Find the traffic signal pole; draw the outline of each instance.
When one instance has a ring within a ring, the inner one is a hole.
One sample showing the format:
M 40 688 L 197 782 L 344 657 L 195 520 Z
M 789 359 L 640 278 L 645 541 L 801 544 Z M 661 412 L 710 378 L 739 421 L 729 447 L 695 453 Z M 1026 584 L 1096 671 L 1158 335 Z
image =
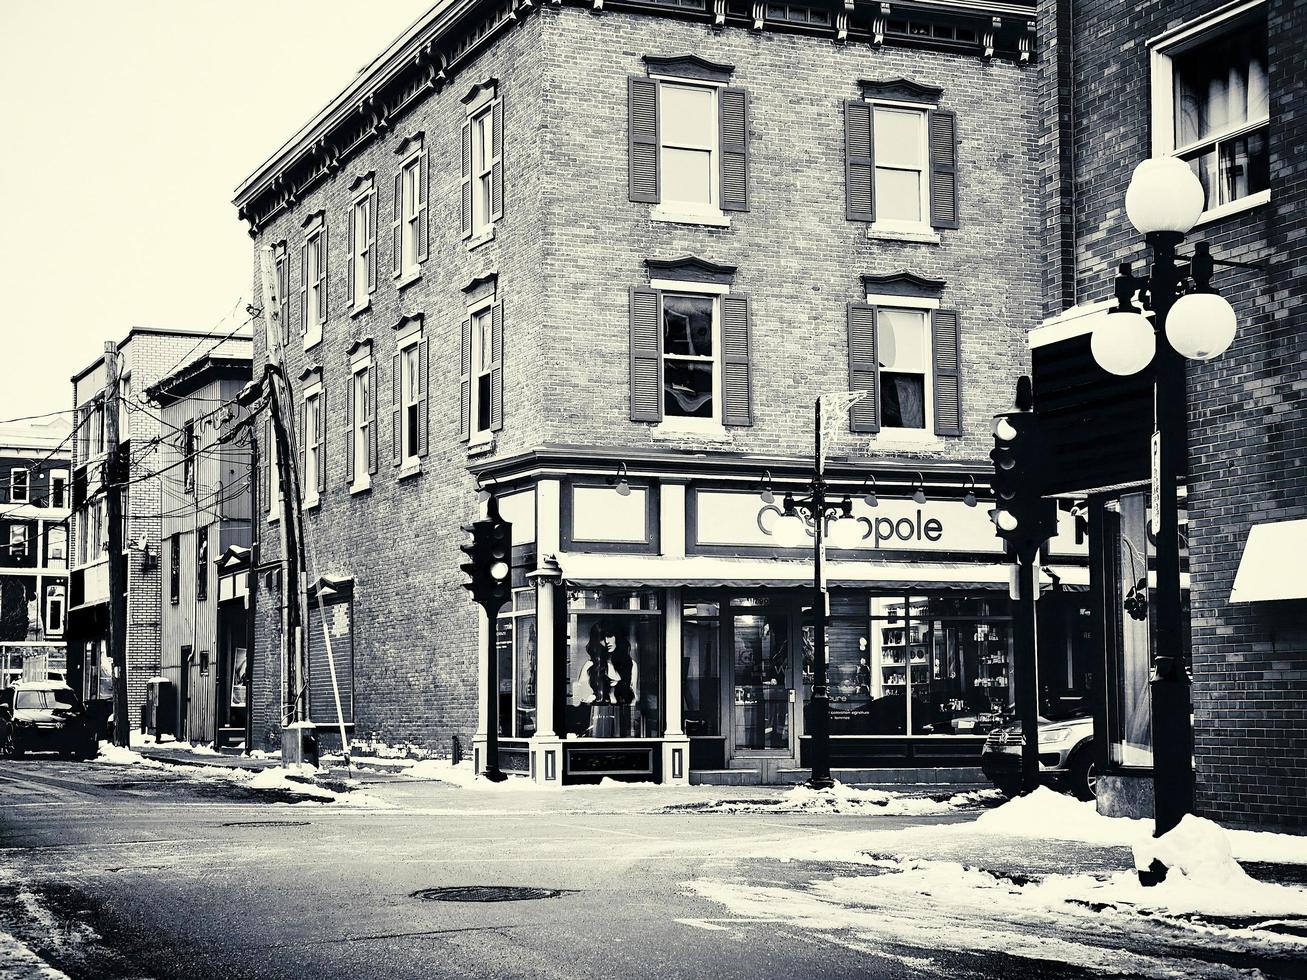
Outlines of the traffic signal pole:
M 1016 712 L 1022 724 L 1021 783 L 1023 795 L 1032 792 L 1039 784 L 1038 701 L 1037 614 L 1036 610 L 1037 588 L 1034 555 L 1027 553 L 1018 553 L 1016 568 L 1018 589 L 1013 611 L 1013 624 L 1015 651 Z
M 463 584 L 484 611 L 486 625 L 483 655 L 487 658 L 485 757 L 480 775 L 489 781 L 500 782 L 507 778 L 498 766 L 499 684 L 495 643 L 495 626 L 499 610 L 511 599 L 511 523 L 502 520 L 496 499 L 492 494 L 487 501 L 487 517 L 463 529 L 471 534 L 471 540 L 459 547 L 471 559 L 460 566 L 469 578 Z

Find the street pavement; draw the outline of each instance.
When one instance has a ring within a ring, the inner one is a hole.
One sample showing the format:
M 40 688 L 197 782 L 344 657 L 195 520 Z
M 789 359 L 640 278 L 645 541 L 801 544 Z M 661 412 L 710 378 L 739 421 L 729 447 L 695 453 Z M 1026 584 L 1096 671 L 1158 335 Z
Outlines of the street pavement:
M 362 777 L 370 805 L 325 804 L 209 778 L 199 765 L 157 769 L 25 758 L 0 765 L 0 977 L 104 978 L 623 978 L 629 980 L 690 978 L 855 977 L 1307 976 L 1298 954 L 1306 947 L 1210 939 L 1191 922 L 1150 917 L 1029 915 L 901 888 L 877 902 L 875 876 L 896 874 L 924 859 L 937 874 L 951 860 L 1020 882 L 1071 868 L 1105 874 L 1131 866 L 1128 849 L 1041 841 L 978 839 L 967 831 L 976 809 L 910 816 L 767 812 L 781 791 L 767 788 L 571 788 L 562 792 L 468 788 L 376 772 Z M 546 897 L 492 902 L 427 900 L 425 890 L 482 886 L 534 888 Z M 815 901 L 820 889 L 856 879 L 863 896 L 839 906 Z M 883 859 L 877 868 L 837 860 L 852 838 Z M 753 802 L 741 812 L 723 812 L 708 804 L 725 799 Z M 812 847 L 811 858 L 795 858 L 796 847 Z

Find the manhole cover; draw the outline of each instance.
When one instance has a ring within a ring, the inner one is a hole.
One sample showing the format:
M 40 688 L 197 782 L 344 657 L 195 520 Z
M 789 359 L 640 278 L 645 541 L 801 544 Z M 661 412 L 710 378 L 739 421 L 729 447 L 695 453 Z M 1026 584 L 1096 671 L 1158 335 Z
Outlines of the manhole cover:
M 274 820 L 264 820 L 260 821 L 237 821 L 220 823 L 221 827 L 240 827 L 245 826 L 268 827 L 294 827 L 311 826 L 310 822 L 306 821 Z
M 430 901 L 475 903 L 523 901 L 558 897 L 564 892 L 558 889 L 511 886 L 454 886 L 423 889 L 413 892 L 412 897 Z

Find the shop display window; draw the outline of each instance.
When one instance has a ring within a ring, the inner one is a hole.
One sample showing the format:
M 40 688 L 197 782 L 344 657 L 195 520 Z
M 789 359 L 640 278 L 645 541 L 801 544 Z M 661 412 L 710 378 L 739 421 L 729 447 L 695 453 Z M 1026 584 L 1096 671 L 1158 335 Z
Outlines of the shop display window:
M 1150 673 L 1151 667 L 1148 564 L 1152 552 L 1147 540 L 1147 495 L 1137 492 L 1107 503 L 1104 508 L 1105 576 L 1105 628 L 1109 661 L 1113 664 L 1112 681 L 1109 686 L 1109 750 L 1111 761 L 1121 766 L 1152 766 Z
M 720 605 L 716 602 L 686 602 L 683 608 L 682 632 L 683 674 L 682 687 L 684 732 L 691 736 L 721 736 Z
M 662 736 L 661 686 L 663 621 L 656 590 L 584 590 L 569 593 L 569 641 L 567 650 L 565 731 L 569 738 L 637 738 Z
M 498 685 L 498 731 L 501 737 L 528 738 L 536 733 L 537 706 L 537 634 L 534 585 L 514 590 L 512 604 L 505 607 L 496 621 L 495 642 Z

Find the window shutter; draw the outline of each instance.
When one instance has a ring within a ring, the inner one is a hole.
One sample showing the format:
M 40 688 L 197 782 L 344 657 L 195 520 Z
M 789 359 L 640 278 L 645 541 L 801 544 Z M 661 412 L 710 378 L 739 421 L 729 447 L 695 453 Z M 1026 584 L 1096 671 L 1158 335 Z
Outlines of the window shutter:
M 501 220 L 503 213 L 503 111 L 502 97 L 495 100 L 492 105 L 492 145 L 490 218 L 491 222 Z
M 392 437 L 393 459 L 394 465 L 399 466 L 403 461 L 401 432 L 401 354 L 397 351 L 392 360 Z
M 428 199 L 429 161 L 429 152 L 424 147 L 419 156 L 417 182 L 417 201 L 416 205 L 417 221 L 417 262 L 423 262 L 428 258 L 429 242 L 428 213 L 427 205 Z
M 721 157 L 720 170 L 720 206 L 723 211 L 749 211 L 748 190 L 749 147 L 748 114 L 748 95 L 743 88 L 723 88 L 719 96 L 719 145 Z
M 366 444 L 368 473 L 374 474 L 378 471 L 379 459 L 377 422 L 378 374 L 375 364 L 368 369 L 367 423 L 368 427 Z
M 266 514 L 271 507 L 272 458 L 272 448 L 271 423 L 270 419 L 266 419 L 263 426 L 263 440 L 260 447 L 261 452 L 259 472 L 255 475 L 259 483 L 259 502 L 260 512 Z
M 320 302 L 318 312 L 318 319 L 320 324 L 325 324 L 328 316 L 328 284 L 327 279 L 328 257 L 328 230 L 324 222 L 320 235 L 320 252 L 317 282 L 320 286 Z
M 935 434 L 957 436 L 962 434 L 960 370 L 960 317 L 957 311 L 938 309 L 932 312 L 932 351 L 935 427 Z
M 425 338 L 418 342 L 418 379 L 416 391 L 417 399 L 417 423 L 418 427 L 417 440 L 417 455 L 424 458 L 428 453 L 428 432 L 429 426 L 428 407 L 429 403 L 427 378 L 429 366 L 428 362 L 429 340 Z
M 630 350 L 631 420 L 657 422 L 662 420 L 662 362 L 661 297 L 659 291 L 646 287 L 632 287 L 630 291 Z
M 876 328 L 876 307 L 862 303 L 849 303 L 847 309 L 848 344 L 849 350 L 849 390 L 867 391 L 868 395 L 853 405 L 850 411 L 850 432 L 877 433 L 880 427 L 879 374 Z
M 377 193 L 375 188 L 369 192 L 365 209 L 365 216 L 367 223 L 366 235 L 367 257 L 367 288 L 369 293 L 374 292 L 377 286 Z
M 930 220 L 933 228 L 959 229 L 957 172 L 956 119 L 954 112 L 943 110 L 930 110 L 929 115 L 930 198 Z
M 500 431 L 503 427 L 503 305 L 501 300 L 495 303 L 491 309 L 492 326 L 491 330 L 490 405 L 490 431 Z
M 392 253 L 393 277 L 399 277 L 402 267 L 402 232 L 403 210 L 403 166 L 395 175 L 394 186 L 393 214 L 392 227 Z
M 471 124 L 470 118 L 465 118 L 462 125 L 461 138 L 461 234 L 464 239 L 470 238 L 472 233 L 472 196 L 471 169 L 472 165 Z
M 319 406 L 316 423 L 316 434 L 318 449 L 317 486 L 319 493 L 325 492 L 326 488 L 327 456 L 326 424 L 327 410 L 325 392 L 325 387 L 320 390 L 318 398 Z
M 460 441 L 468 441 L 470 437 L 471 409 L 471 318 L 464 318 L 461 327 L 461 361 L 460 404 Z
M 346 295 L 348 299 L 347 307 L 352 307 L 354 303 L 355 291 L 355 274 L 364 274 L 362 270 L 356 269 L 356 243 L 357 239 L 356 218 L 356 204 L 352 201 L 347 208 L 346 272 Z
M 307 240 L 301 246 L 301 278 L 299 292 L 299 324 L 301 336 L 307 332 L 307 293 L 308 281 L 307 258 Z
M 353 482 L 355 474 L 355 440 L 354 397 L 357 383 L 358 373 L 350 373 L 345 401 L 345 440 L 346 454 L 345 481 L 347 486 Z
M 659 203 L 660 199 L 659 163 L 658 83 L 654 80 L 630 75 L 628 82 L 628 176 L 629 200 L 637 202 Z
M 863 100 L 848 100 L 844 102 L 845 118 L 845 178 L 846 220 L 871 222 L 875 219 L 874 196 L 874 178 L 873 113 L 872 106 Z
M 752 425 L 749 328 L 749 302 L 746 295 L 729 294 L 722 297 L 723 378 L 722 383 L 723 399 L 722 420 L 724 425 Z
M 307 436 L 307 399 L 301 399 L 298 415 L 298 428 L 299 438 L 297 439 L 298 459 L 299 468 L 298 473 L 299 481 L 302 493 L 306 474 L 305 463 L 305 452 Z

